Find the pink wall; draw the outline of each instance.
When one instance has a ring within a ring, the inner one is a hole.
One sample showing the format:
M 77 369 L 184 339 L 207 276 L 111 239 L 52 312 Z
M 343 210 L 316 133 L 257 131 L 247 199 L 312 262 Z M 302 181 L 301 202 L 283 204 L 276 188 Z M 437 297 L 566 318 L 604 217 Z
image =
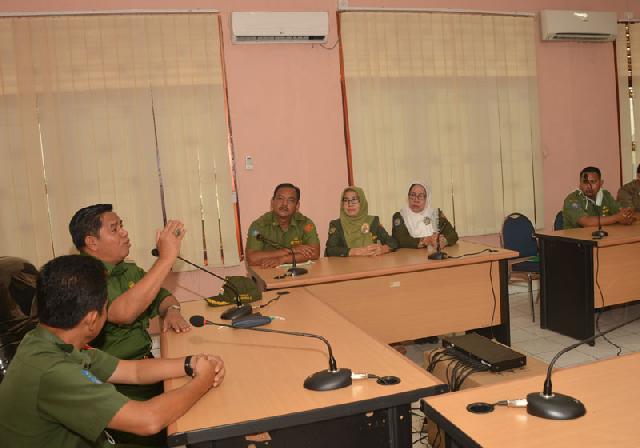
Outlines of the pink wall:
M 110 0 L 2 0 L 0 11 L 47 11 L 210 8 L 221 10 L 230 108 L 237 165 L 237 179 L 242 229 L 245 234 L 251 221 L 267 209 L 273 185 L 290 180 L 302 188 L 302 211 L 314 218 L 323 242 L 326 236 L 328 221 L 337 215 L 337 200 L 341 187 L 347 183 L 347 171 L 341 98 L 338 46 L 329 51 L 317 45 L 235 45 L 230 42 L 229 13 L 233 10 L 321 10 L 330 12 L 330 47 L 336 40 L 336 0 L 285 1 L 263 0 Z M 537 42 L 537 55 L 539 85 L 541 137 L 543 157 L 545 225 L 550 226 L 568 191 L 576 187 L 578 171 L 587 164 L 602 168 L 608 189 L 616 191 L 620 183 L 620 159 L 618 145 L 617 104 L 613 45 L 609 43 L 597 44 Z M 626 11 L 640 17 L 640 3 L 632 0 L 534 0 L 515 2 L 508 0 L 348 0 L 349 7 L 436 8 L 512 11 L 517 4 L 520 12 L 537 12 L 541 9 L 580 9 L 617 11 L 621 19 Z M 172 280 L 183 297 L 214 293 L 220 284 L 190 273 L 178 275 Z M 248 172 L 244 167 L 245 155 L 253 156 L 254 169 Z M 242 272 L 241 268 L 219 270 L 220 274 Z

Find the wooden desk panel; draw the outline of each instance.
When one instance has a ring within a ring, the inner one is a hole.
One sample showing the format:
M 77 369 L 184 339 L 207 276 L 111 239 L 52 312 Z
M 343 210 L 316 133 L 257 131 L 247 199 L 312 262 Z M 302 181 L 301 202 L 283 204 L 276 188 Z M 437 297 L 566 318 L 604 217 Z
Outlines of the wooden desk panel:
M 263 314 L 283 316 L 286 320 L 275 320 L 266 328 L 317 333 L 325 337 L 331 342 L 338 367 L 347 367 L 354 371 L 399 376 L 403 382 L 393 386 L 380 386 L 373 380 L 358 380 L 350 387 L 328 392 L 315 392 L 302 388 L 305 377 L 328 366 L 328 358 L 325 344 L 317 339 L 234 329 L 209 325 L 184 334 L 164 333 L 161 337 L 162 357 L 179 357 L 201 352 L 222 355 L 227 371 L 225 380 L 219 388 L 211 390 L 184 416 L 169 427 L 168 431 L 175 441 L 185 436 L 181 433 L 192 432 L 196 437 L 220 439 L 290 426 L 292 420 L 298 424 L 339 417 L 414 401 L 442 389 L 442 383 L 391 348 L 374 340 L 302 289 L 297 289 L 263 310 Z M 219 321 L 219 315 L 224 309 L 208 307 L 203 301 L 182 303 L 183 316 L 204 315 L 208 320 Z M 174 389 L 189 380 L 180 378 L 165 382 L 165 390 Z
M 542 390 L 545 375 L 479 388 L 469 389 L 424 400 L 423 407 L 428 416 L 432 418 L 442 427 L 462 446 L 538 448 L 543 447 L 581 448 L 618 446 L 623 447 L 638 446 L 639 439 L 637 403 L 640 399 L 637 377 L 640 370 L 640 354 L 632 354 L 569 369 L 556 370 L 552 376 L 554 391 L 570 395 L 582 401 L 587 409 L 586 415 L 576 420 L 562 421 L 551 421 L 528 415 L 525 409 L 497 407 L 494 412 L 487 414 L 472 414 L 466 411 L 467 404 L 480 401 L 492 403 L 503 399 L 524 398 L 528 393 Z
M 538 232 L 541 258 L 541 327 L 546 328 L 577 339 L 584 339 L 594 334 L 594 309 L 628 302 L 640 299 L 640 222 L 629 226 L 615 225 L 604 227 L 610 235 L 601 240 L 593 240 L 591 234 L 596 228 L 584 228 L 556 231 Z M 600 294 L 600 288 L 604 297 L 604 303 Z
M 322 257 L 307 268 L 309 273 L 298 277 L 287 277 L 283 279 L 274 279 L 286 271 L 278 268 L 263 268 L 254 266 L 248 267 L 249 271 L 263 286 L 267 290 L 335 282 L 410 272 L 451 267 L 456 266 L 508 259 L 518 257 L 518 253 L 510 250 L 495 248 L 490 248 L 496 252 L 487 252 L 458 259 L 449 259 L 437 261 L 427 259 L 428 249 L 401 249 L 393 253 L 375 257 Z M 490 247 L 461 240 L 455 245 L 444 249 L 450 256 L 458 256 L 478 252 Z
M 383 342 L 389 343 L 495 325 L 501 324 L 500 295 L 500 279 L 498 263 L 487 262 L 458 266 L 348 281 L 308 286 L 307 290 L 363 330 Z M 493 282 L 493 293 L 490 280 L 490 268 Z

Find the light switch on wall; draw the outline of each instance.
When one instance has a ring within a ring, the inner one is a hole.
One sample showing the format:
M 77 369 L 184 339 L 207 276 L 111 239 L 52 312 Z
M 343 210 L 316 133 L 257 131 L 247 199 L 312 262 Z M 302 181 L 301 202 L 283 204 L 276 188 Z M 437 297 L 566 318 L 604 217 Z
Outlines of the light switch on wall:
M 252 170 L 253 168 L 253 160 L 252 156 L 247 155 L 246 157 L 245 155 L 245 169 L 248 170 Z

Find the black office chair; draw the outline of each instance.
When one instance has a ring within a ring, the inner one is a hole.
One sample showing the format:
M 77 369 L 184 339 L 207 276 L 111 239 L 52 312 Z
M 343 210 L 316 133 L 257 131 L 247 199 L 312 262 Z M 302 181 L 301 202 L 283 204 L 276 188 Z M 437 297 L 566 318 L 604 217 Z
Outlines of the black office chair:
M 540 268 L 538 253 L 537 241 L 534 235 L 535 230 L 530 220 L 526 216 L 519 213 L 512 213 L 506 217 L 503 223 L 501 237 L 503 247 L 512 250 L 519 252 L 520 257 L 509 262 L 508 278 L 510 282 L 513 274 L 520 274 L 526 276 L 531 306 L 532 318 L 535 323 L 535 305 L 533 296 L 532 285 L 533 280 L 539 278 Z
M 563 216 L 563 212 L 561 211 L 556 214 L 556 215 L 553 226 L 554 230 L 562 230 L 564 229 Z
M 17 347 L 25 334 L 36 326 L 35 307 L 34 302 L 37 271 L 33 265 L 22 259 L 15 257 L 1 256 L 0 261 L 0 381 L 1 383 L 7 370 L 9 363 L 15 354 Z

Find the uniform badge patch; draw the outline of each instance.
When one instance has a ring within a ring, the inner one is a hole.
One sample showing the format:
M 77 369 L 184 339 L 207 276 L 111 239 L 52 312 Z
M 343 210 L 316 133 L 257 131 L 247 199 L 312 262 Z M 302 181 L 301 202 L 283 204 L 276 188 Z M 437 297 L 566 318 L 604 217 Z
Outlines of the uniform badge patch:
M 302 242 L 300 239 L 296 238 L 295 238 L 291 241 L 290 245 L 293 246 L 299 245 L 303 243 Z
M 400 226 L 401 222 L 400 218 L 396 218 L 394 221 L 394 226 Z
M 334 234 L 336 231 L 336 227 L 330 227 L 329 232 L 329 234 Z
M 128 286 L 129 289 L 133 288 L 135 286 L 135 282 L 131 281 L 129 281 Z
M 365 234 L 369 232 L 370 228 L 368 223 L 363 223 L 361 227 L 361 233 Z
M 427 225 L 431 224 L 431 218 L 427 216 L 423 220 L 424 224 Z
M 579 208 L 579 204 L 576 202 L 572 202 L 571 205 L 572 208 L 577 209 Z
M 311 223 L 307 223 L 309 224 L 305 225 L 303 229 L 304 233 L 309 233 L 313 231 L 314 227 L 315 226 Z
M 92 383 L 97 384 L 103 384 L 102 381 L 101 381 L 90 372 L 88 370 L 84 369 L 81 370 L 81 371 L 84 376 L 89 379 Z

